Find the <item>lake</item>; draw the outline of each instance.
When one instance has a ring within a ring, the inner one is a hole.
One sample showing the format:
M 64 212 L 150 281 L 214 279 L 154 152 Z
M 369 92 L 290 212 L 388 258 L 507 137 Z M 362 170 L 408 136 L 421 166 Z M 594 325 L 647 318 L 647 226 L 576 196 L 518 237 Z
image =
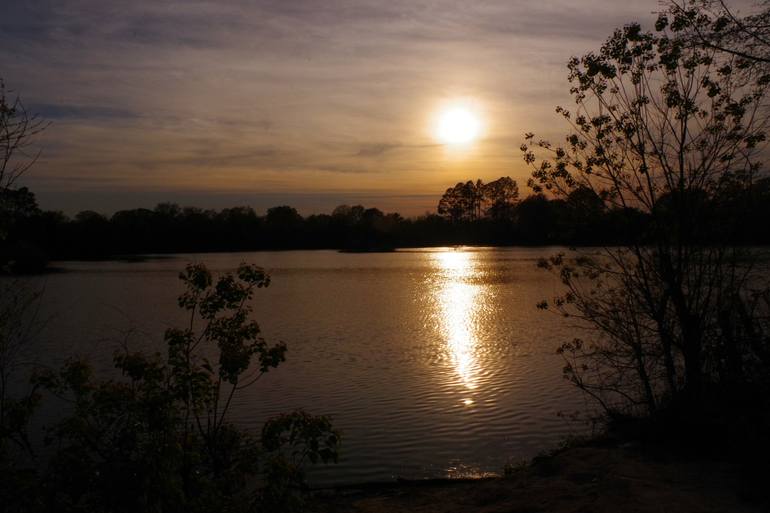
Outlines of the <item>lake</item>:
M 44 290 L 39 315 L 44 322 L 33 348 L 41 363 L 58 364 L 71 355 L 87 356 L 101 372 L 110 373 L 112 356 L 121 341 L 127 341 L 132 349 L 163 350 L 162 336 L 166 327 L 183 326 L 185 316 L 175 302 L 182 289 L 178 274 L 188 262 L 203 262 L 213 271 L 227 271 L 246 261 L 265 267 L 273 277 L 270 288 L 257 290 L 254 300 L 255 315 L 268 341 L 285 341 L 289 348 L 286 362 L 236 398 L 232 419 L 257 431 L 266 417 L 297 408 L 331 416 L 344 436 L 341 463 L 312 471 L 311 480 L 317 485 L 412 478 L 475 476 L 501 472 L 505 463 L 533 457 L 581 428 L 556 414 L 584 409 L 585 399 L 562 377 L 562 359 L 554 353 L 559 343 L 575 336 L 559 316 L 538 310 L 535 304 L 559 291 L 559 280 L 536 268 L 536 258 L 561 251 L 557 248 L 432 248 L 373 254 L 354 254 L 331 251 L 305 251 L 177 255 L 135 262 L 63 262 L 53 264 L 63 271 L 28 279 Z

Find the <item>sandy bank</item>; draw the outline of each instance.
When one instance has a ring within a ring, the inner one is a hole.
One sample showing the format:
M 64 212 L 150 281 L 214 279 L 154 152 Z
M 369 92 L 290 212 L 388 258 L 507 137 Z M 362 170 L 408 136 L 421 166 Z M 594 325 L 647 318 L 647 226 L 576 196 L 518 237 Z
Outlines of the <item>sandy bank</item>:
M 742 481 L 740 469 L 734 465 L 722 462 L 684 461 L 667 457 L 663 451 L 643 450 L 637 446 L 595 442 L 558 451 L 551 455 L 537 458 L 528 466 L 514 471 L 510 477 L 479 480 L 446 480 L 351 487 L 324 492 L 314 500 L 314 512 L 396 513 L 403 512 L 436 513 L 498 513 L 548 512 L 553 513 L 671 513 L 770 512 L 770 504 L 764 502 Z

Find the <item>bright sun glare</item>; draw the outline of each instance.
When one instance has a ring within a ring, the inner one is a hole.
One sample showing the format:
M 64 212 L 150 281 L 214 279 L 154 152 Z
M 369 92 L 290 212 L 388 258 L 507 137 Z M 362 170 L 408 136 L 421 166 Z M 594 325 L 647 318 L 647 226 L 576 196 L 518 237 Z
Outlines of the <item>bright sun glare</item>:
M 481 127 L 481 123 L 477 115 L 467 108 L 460 106 L 455 106 L 443 110 L 438 116 L 435 135 L 439 141 L 445 144 L 467 144 L 477 139 L 480 133 Z

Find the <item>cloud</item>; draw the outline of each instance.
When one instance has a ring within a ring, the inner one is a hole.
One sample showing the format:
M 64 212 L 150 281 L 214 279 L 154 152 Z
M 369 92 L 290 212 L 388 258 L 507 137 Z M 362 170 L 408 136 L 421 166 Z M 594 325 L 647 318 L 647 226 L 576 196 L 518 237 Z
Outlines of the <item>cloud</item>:
M 138 113 L 122 108 L 93 105 L 78 106 L 74 105 L 52 104 L 44 104 L 34 104 L 26 106 L 28 111 L 44 119 L 53 120 L 96 120 L 129 119 L 140 117 Z
M 360 147 L 360 148 L 355 154 L 356 156 L 361 157 L 378 157 L 386 153 L 398 148 L 403 145 L 391 143 L 375 143 L 373 144 L 366 144 Z
M 55 122 L 43 137 L 44 155 L 29 175 L 30 184 L 45 191 L 43 207 L 57 208 L 77 197 L 88 208 L 88 190 L 133 195 L 139 203 L 144 191 L 197 190 L 214 194 L 239 188 L 266 194 L 290 192 L 309 205 L 308 195 L 340 191 L 391 191 L 381 199 L 398 204 L 392 191 L 429 196 L 462 179 L 525 174 L 515 141 L 529 129 L 550 138 L 560 137 L 552 107 L 569 101 L 565 64 L 570 55 L 597 48 L 614 27 L 635 19 L 652 19 L 651 12 L 659 7 L 656 0 L 620 3 L 610 0 L 532 2 L 528 0 L 388 0 L 135 0 L 127 3 L 96 0 L 4 0 L 0 28 L 0 72 L 9 85 L 20 92 L 30 110 Z M 440 104 L 455 97 L 475 97 L 483 107 L 489 131 L 474 153 L 454 155 L 433 143 L 429 122 Z

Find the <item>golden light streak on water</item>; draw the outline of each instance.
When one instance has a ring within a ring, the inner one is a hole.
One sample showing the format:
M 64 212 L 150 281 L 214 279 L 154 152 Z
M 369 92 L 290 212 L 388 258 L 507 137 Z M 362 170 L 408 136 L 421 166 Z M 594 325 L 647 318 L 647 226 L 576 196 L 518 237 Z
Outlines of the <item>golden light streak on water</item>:
M 435 254 L 436 264 L 440 272 L 440 278 L 436 289 L 440 333 L 443 338 L 455 372 L 463 388 L 468 391 L 476 390 L 479 386 L 479 328 L 485 307 L 486 295 L 483 288 L 477 279 L 479 272 L 473 253 L 460 250 L 449 250 Z M 468 407 L 475 402 L 470 398 L 463 398 L 462 403 Z

